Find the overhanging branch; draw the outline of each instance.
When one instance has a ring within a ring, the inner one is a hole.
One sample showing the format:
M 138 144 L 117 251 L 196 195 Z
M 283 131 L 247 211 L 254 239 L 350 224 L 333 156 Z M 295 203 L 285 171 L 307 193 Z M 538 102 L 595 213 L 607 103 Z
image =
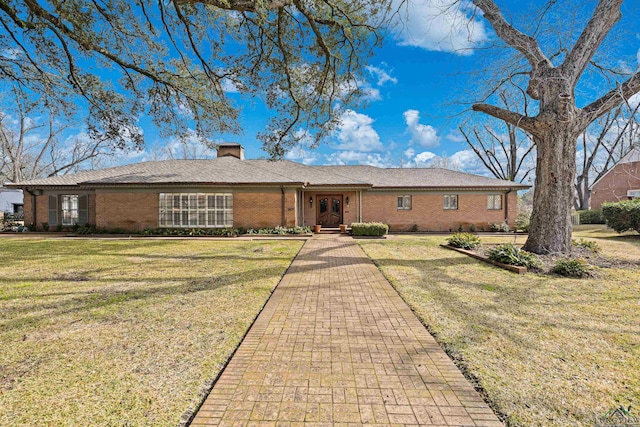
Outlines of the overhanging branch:
M 621 101 L 626 100 L 640 91 L 640 72 L 636 72 L 632 77 L 597 100 L 584 107 L 581 114 L 582 122 L 585 127 L 599 117 L 608 112 L 620 104 Z
M 488 104 L 474 104 L 471 110 L 482 112 L 504 121 L 522 129 L 532 134 L 536 134 L 536 119 L 505 109 Z

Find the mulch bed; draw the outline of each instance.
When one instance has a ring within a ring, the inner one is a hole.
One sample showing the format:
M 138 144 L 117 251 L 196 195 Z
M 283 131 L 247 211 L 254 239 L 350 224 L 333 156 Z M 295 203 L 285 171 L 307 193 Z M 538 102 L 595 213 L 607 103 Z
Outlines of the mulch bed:
M 589 265 L 600 268 L 620 268 L 624 269 L 633 268 L 640 268 L 640 261 L 634 261 L 624 260 L 607 256 L 600 253 L 595 253 L 587 248 L 574 246 L 571 254 L 561 253 L 554 253 L 543 255 L 537 255 L 541 263 L 539 267 L 528 269 L 528 271 L 543 274 L 556 275 L 551 271 L 555 263 L 560 259 L 584 259 Z M 498 245 L 483 245 L 476 249 L 468 251 L 487 258 L 489 249 Z M 597 270 L 593 270 L 590 275 L 597 276 Z

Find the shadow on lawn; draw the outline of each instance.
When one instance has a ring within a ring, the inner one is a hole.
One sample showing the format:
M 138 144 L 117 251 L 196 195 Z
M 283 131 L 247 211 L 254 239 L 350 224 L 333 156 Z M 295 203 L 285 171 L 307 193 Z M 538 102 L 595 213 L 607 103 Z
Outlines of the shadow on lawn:
M 128 257 L 154 260 L 159 259 L 188 260 L 263 260 L 267 261 L 286 260 L 291 257 L 285 256 L 273 256 L 278 254 L 267 251 L 263 254 L 264 244 L 250 243 L 248 247 L 246 241 L 236 241 L 222 242 L 249 248 L 241 252 L 251 252 L 255 255 L 234 255 L 224 251 L 215 251 L 216 247 L 212 244 L 210 250 L 203 253 L 199 247 L 197 253 L 183 255 L 179 254 L 185 251 L 181 243 L 186 241 L 158 240 L 133 240 L 97 241 L 95 245 L 83 245 L 79 254 L 79 247 L 76 241 L 43 240 L 26 242 L 11 242 L 0 251 L 0 256 L 4 257 L 1 267 L 18 267 L 27 269 L 41 261 L 50 260 L 54 257 L 69 257 L 73 258 L 94 256 L 117 257 Z
M 138 288 L 122 290 L 106 288 L 100 290 L 100 282 L 127 282 L 136 281 L 145 282 L 162 280 L 158 278 L 133 279 L 121 278 L 100 279 L 91 281 L 97 289 L 75 292 L 52 293 L 43 295 L 56 297 L 63 296 L 71 296 L 66 300 L 30 304 L 25 307 L 3 308 L 3 317 L 10 320 L 0 323 L 2 328 L 10 329 L 33 325 L 43 320 L 51 320 L 52 318 L 77 312 L 81 313 L 90 310 L 150 298 L 174 295 L 184 295 L 204 291 L 212 291 L 222 287 L 236 284 L 240 285 L 245 281 L 248 275 L 254 280 L 281 276 L 285 270 L 284 266 L 283 267 L 261 268 L 254 271 L 207 277 L 196 279 L 192 277 L 182 278 L 167 278 L 172 284 L 147 288 Z M 33 298 L 33 295 L 26 295 L 25 298 Z M 27 281 L 30 279 L 19 279 L 19 281 Z M 0 277 L 0 281 L 5 279 Z M 182 283 L 172 283 L 177 281 Z
M 539 286 L 550 279 L 533 275 L 525 277 L 501 270 L 494 270 L 491 276 L 484 276 L 480 270 L 476 275 L 467 277 L 453 276 L 450 269 L 466 265 L 475 265 L 489 269 L 495 268 L 470 258 L 452 256 L 425 260 L 376 259 L 375 262 L 409 305 L 416 311 L 425 315 L 422 319 L 429 331 L 437 337 L 437 333 L 428 322 L 419 297 L 413 300 L 405 297 L 407 288 L 420 289 L 429 294 L 428 300 L 435 302 L 441 312 L 445 312 L 464 324 L 465 342 L 481 342 L 486 339 L 488 330 L 498 334 L 526 349 L 535 349 L 538 344 L 538 337 L 528 335 L 534 329 L 553 329 L 602 334 L 616 334 L 625 328 L 622 318 L 608 325 L 595 326 L 588 315 L 581 320 L 576 319 L 569 309 L 580 310 L 580 306 L 587 305 L 591 307 L 606 306 L 615 301 L 629 301 L 625 295 L 614 299 L 603 289 L 593 289 L 591 284 L 582 282 L 574 283 L 581 288 L 577 291 L 587 299 L 577 299 L 568 295 L 556 301 L 547 301 Z M 418 283 L 406 284 L 395 278 L 389 269 L 411 267 L 419 273 L 421 279 Z M 610 312 L 609 317 L 624 317 L 623 313 Z M 468 290 L 462 293 L 455 288 Z M 496 281 L 494 274 L 501 278 Z

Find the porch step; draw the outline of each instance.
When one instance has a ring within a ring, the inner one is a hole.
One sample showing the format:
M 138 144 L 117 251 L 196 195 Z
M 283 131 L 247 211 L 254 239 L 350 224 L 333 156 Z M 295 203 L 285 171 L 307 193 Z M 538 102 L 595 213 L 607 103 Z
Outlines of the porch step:
M 322 227 L 319 234 L 339 234 L 341 233 L 339 228 L 326 228 Z

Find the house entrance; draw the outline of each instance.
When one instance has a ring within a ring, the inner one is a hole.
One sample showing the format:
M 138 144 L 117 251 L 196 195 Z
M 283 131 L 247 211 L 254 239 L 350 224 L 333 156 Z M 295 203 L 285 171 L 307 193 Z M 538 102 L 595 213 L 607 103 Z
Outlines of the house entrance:
M 343 195 L 317 195 L 317 223 L 328 228 L 337 228 L 342 223 L 343 215 L 343 208 L 342 203 L 343 199 Z

